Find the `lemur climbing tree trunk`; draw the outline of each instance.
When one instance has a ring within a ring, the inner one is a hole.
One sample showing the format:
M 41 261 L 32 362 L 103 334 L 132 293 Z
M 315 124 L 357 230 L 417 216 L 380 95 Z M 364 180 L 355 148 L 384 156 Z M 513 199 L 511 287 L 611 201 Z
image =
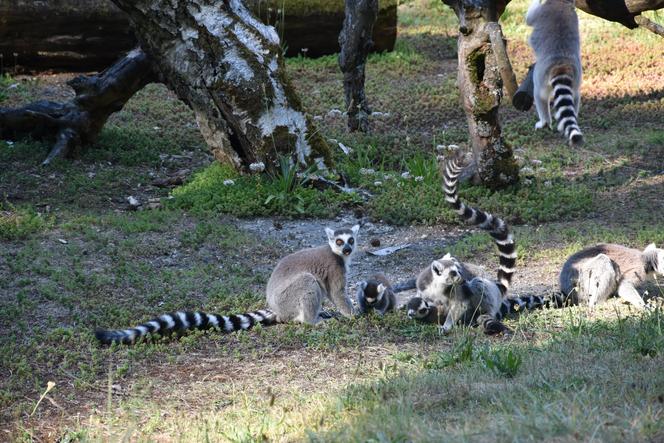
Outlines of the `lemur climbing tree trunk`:
M 443 0 L 446 4 L 453 8 L 459 20 L 458 53 L 458 84 L 463 108 L 466 113 L 471 142 L 479 180 L 486 186 L 493 189 L 504 187 L 517 181 L 519 170 L 511 148 L 502 137 L 498 111 L 501 102 L 503 83 L 501 76 L 501 67 L 503 76 L 510 77 L 510 73 L 505 70 L 510 61 L 501 60 L 501 56 L 505 55 L 504 47 L 495 49 L 490 35 L 494 34 L 493 43 L 505 46 L 502 38 L 496 38 L 496 29 L 500 30 L 498 18 L 505 8 L 506 2 L 486 0 Z
M 342 31 L 339 36 L 339 42 L 341 49 L 339 57 L 339 64 L 344 77 L 344 91 L 349 131 L 357 131 L 368 132 L 370 127 L 369 117 L 371 112 L 364 90 L 365 82 L 365 68 L 368 55 L 373 44 L 372 37 L 373 28 L 379 9 L 378 0 L 345 0 L 345 17 Z
M 132 58 L 125 60 L 128 67 L 136 66 L 136 55 L 148 67 L 146 71 L 120 70 L 121 76 L 112 78 L 117 65 L 97 77 L 81 77 L 70 84 L 79 95 L 60 112 L 55 104 L 50 104 L 52 109 L 43 111 L 36 103 L 19 110 L 0 110 L 4 119 L 18 111 L 24 121 L 32 116 L 39 124 L 32 134 L 57 136 L 56 147 L 49 157 L 72 154 L 74 145 L 83 145 L 94 139 L 85 134 L 96 135 L 110 113 L 119 110 L 132 95 L 149 81 L 161 80 L 193 110 L 202 135 L 217 159 L 241 169 L 261 160 L 269 168 L 277 164 L 279 155 L 288 155 L 301 165 L 317 164 L 320 168 L 331 167 L 331 154 L 328 145 L 302 110 L 302 106 L 286 75 L 279 39 L 273 27 L 262 24 L 239 0 L 220 1 L 213 0 L 112 0 L 115 4 L 129 15 L 142 50 L 134 51 Z M 106 105 L 107 98 L 112 105 L 101 119 L 85 115 L 89 109 L 82 107 L 86 99 L 94 106 Z M 75 125 L 68 122 L 71 105 L 81 114 Z M 10 120 L 1 121 L 3 133 L 12 129 Z

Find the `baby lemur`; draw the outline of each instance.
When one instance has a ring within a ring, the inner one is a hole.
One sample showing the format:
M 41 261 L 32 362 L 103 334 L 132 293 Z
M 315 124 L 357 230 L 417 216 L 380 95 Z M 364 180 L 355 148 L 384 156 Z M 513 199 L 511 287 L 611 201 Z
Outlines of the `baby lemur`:
M 591 308 L 612 296 L 616 295 L 638 308 L 644 308 L 645 304 L 637 289 L 643 285 L 649 277 L 657 275 L 664 275 L 664 249 L 658 248 L 654 243 L 647 246 L 643 251 L 615 244 L 601 244 L 584 249 L 570 256 L 564 264 L 559 277 L 560 289 L 561 293 L 556 296 L 558 305 L 573 304 L 588 304 Z
M 203 329 L 216 328 L 226 332 L 249 329 L 258 323 L 266 326 L 279 322 L 295 321 L 314 324 L 329 317 L 321 313 L 322 303 L 325 298 L 330 299 L 344 316 L 351 316 L 353 312 L 351 303 L 346 294 L 346 278 L 352 255 L 356 247 L 359 224 L 351 228 L 337 229 L 325 228 L 328 244 L 315 248 L 305 249 L 286 256 L 278 262 L 269 279 L 266 290 L 268 308 L 237 315 L 226 316 L 199 312 L 178 312 L 162 315 L 136 327 L 123 330 L 97 330 L 95 334 L 98 340 L 107 344 L 115 342 L 130 344 L 150 333 L 162 335 L 175 331 L 180 332 L 191 329 Z
M 356 294 L 356 299 L 360 313 L 365 314 L 374 309 L 381 316 L 387 312 L 394 309 L 396 305 L 396 296 L 394 291 L 386 276 L 382 273 L 376 273 L 366 280 L 359 283 Z

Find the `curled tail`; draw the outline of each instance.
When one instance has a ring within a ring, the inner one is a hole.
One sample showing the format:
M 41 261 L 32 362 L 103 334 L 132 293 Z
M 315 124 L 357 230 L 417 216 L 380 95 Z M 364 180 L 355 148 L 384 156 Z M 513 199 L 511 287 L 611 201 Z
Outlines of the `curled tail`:
M 196 329 L 202 330 L 214 328 L 227 332 L 249 329 L 259 323 L 266 326 L 276 323 L 276 315 L 268 310 L 258 310 L 244 314 L 225 316 L 196 312 L 187 312 L 179 311 L 174 313 L 162 315 L 133 328 L 121 330 L 95 330 L 95 336 L 103 344 L 119 343 L 126 344 L 132 344 L 141 338 L 151 334 L 165 335 L 174 332 Z
M 578 125 L 573 88 L 573 78 L 569 75 L 565 73 L 551 77 L 550 84 L 553 96 L 553 110 L 554 116 L 557 122 L 557 130 L 563 134 L 571 146 L 580 146 L 583 142 L 583 135 Z
M 500 218 L 478 209 L 466 205 L 459 200 L 457 192 L 458 184 L 458 178 L 463 169 L 458 159 L 452 158 L 446 160 L 443 177 L 443 186 L 446 201 L 455 209 L 457 213 L 469 223 L 477 226 L 481 229 L 487 230 L 494 240 L 499 251 L 499 260 L 500 264 L 497 274 L 497 284 L 503 296 L 507 293 L 515 270 L 516 258 L 517 257 L 514 239 L 505 222 Z

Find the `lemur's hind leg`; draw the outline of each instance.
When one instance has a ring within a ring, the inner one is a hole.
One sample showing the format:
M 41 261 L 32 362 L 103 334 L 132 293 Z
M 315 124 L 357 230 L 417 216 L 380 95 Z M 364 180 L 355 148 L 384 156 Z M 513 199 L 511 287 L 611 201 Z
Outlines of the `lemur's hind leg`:
M 615 263 L 605 254 L 600 254 L 595 257 L 587 261 L 579 270 L 579 276 L 577 284 L 577 288 L 579 300 L 587 300 L 589 306 L 592 311 L 597 303 L 604 301 L 617 291 L 618 287 L 617 283 L 620 276 L 620 272 Z
M 633 285 L 630 281 L 623 280 L 618 287 L 617 292 L 619 297 L 624 301 L 629 303 L 635 307 L 639 309 L 645 309 L 646 305 L 644 301 L 641 296 Z

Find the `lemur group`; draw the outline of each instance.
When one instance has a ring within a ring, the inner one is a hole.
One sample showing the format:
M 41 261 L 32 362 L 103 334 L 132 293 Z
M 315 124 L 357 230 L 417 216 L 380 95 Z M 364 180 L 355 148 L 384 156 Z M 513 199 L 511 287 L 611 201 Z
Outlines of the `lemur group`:
M 640 309 L 647 307 L 637 289 L 652 275 L 664 275 L 664 250 L 650 243 L 643 251 L 615 244 L 601 244 L 578 251 L 565 262 L 559 275 L 559 289 L 545 296 L 510 296 L 509 291 L 517 257 L 514 238 L 505 222 L 499 217 L 466 205 L 458 198 L 458 180 L 465 163 L 464 156 L 454 151 L 443 160 L 443 189 L 446 201 L 468 223 L 488 232 L 498 248 L 499 265 L 495 279 L 486 275 L 480 267 L 460 261 L 449 253 L 432 261 L 416 276 L 393 287 L 383 273 L 376 274 L 358 284 L 354 305 L 347 293 L 347 275 L 353 254 L 357 248 L 360 225 L 339 229 L 326 228 L 328 243 L 320 247 L 301 250 L 282 258 L 273 270 L 266 287 L 267 308 L 238 315 L 220 315 L 201 312 L 178 312 L 162 315 L 138 326 L 122 330 L 97 330 L 96 337 L 103 343 L 131 344 L 151 334 L 160 335 L 195 329 L 216 329 L 227 332 L 250 329 L 256 324 L 269 325 L 286 322 L 318 323 L 334 317 L 322 308 L 323 301 L 328 298 L 343 316 L 350 317 L 374 310 L 381 315 L 397 308 L 396 292 L 417 289 L 416 295 L 407 302 L 404 309 L 412 320 L 438 324 L 441 332 L 447 335 L 456 325 L 479 326 L 488 334 L 505 333 L 509 331 L 502 321 L 504 317 L 536 308 L 551 308 L 582 304 L 591 308 L 616 295 Z M 534 99 L 539 119 L 535 128 L 552 127 L 551 107 L 559 130 L 573 147 L 583 143 L 583 137 L 577 121 L 580 102 L 581 65 L 578 21 L 572 0 L 533 0 L 526 16 L 526 23 L 534 28 L 529 40 L 536 57 L 534 72 Z

